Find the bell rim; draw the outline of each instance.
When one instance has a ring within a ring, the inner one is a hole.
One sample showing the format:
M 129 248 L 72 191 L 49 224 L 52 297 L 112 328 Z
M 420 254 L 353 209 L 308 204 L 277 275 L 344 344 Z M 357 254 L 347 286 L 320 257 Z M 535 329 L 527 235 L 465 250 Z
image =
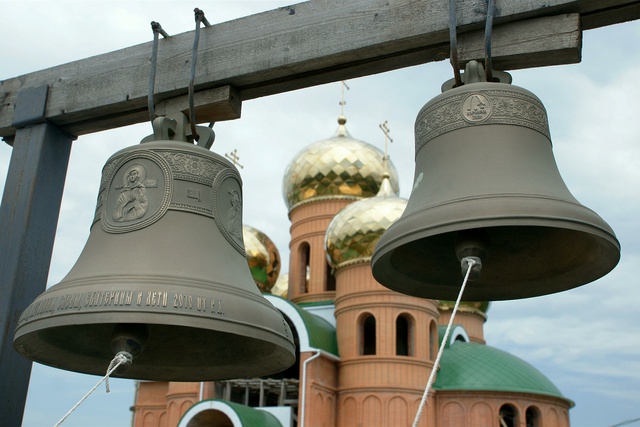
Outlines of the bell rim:
M 163 349 L 178 354 L 181 350 L 202 340 L 193 336 L 195 330 L 201 331 L 196 335 L 212 340 L 217 336 L 236 335 L 228 341 L 247 341 L 241 351 L 250 351 L 253 345 L 258 345 L 258 352 L 268 351 L 266 359 L 283 362 L 272 369 L 253 362 L 235 370 L 225 367 L 222 371 L 216 367 L 221 362 L 212 362 L 213 366 L 209 368 L 191 366 L 177 377 L 173 374 L 151 372 L 135 358 L 132 367 L 116 377 L 146 380 L 193 381 L 265 375 L 283 370 L 295 362 L 295 347 L 292 334 L 282 314 L 259 293 L 253 282 L 248 282 L 248 290 L 232 285 L 181 277 L 120 275 L 122 276 L 96 276 L 62 281 L 48 289 L 24 310 L 14 336 L 14 346 L 19 353 L 36 362 L 68 370 L 102 376 L 113 355 L 109 346 L 111 336 L 110 327 L 124 323 L 148 324 L 153 329 L 185 327 L 185 334 L 191 333 L 190 342 L 186 339 L 174 349 Z M 85 356 L 82 348 L 75 352 L 66 348 L 71 336 L 70 329 L 84 328 L 84 335 L 99 328 L 103 333 L 100 339 L 93 339 L 93 350 L 101 354 L 99 361 Z M 171 307 L 175 295 L 199 295 L 206 299 L 207 306 L 201 312 L 196 310 L 197 300 L 193 301 L 193 309 Z M 147 304 L 147 292 L 167 293 L 164 302 Z M 71 360 L 82 359 L 83 369 L 65 361 L 63 367 L 57 359 L 62 354 Z M 114 298 L 114 292 L 136 293 L 123 303 L 122 293 Z M 135 301 L 139 291 L 143 297 L 140 307 Z M 151 348 L 163 346 L 152 341 Z M 52 336 L 63 336 L 53 341 Z M 158 342 L 162 337 L 151 337 Z
M 140 357 L 134 359 L 132 365 L 124 372 L 115 372 L 113 376 L 119 378 L 164 381 L 188 381 L 217 380 L 268 375 L 284 370 L 295 362 L 295 345 L 291 338 L 262 325 L 231 323 L 221 320 L 205 320 L 192 316 L 163 314 L 161 321 L 153 320 L 154 313 L 145 312 L 121 313 L 113 313 L 77 313 L 57 318 L 43 318 L 17 328 L 14 340 L 14 348 L 21 354 L 31 360 L 48 366 L 76 372 L 94 375 L 103 375 L 113 355 L 109 347 L 109 335 L 105 339 L 101 350 L 93 349 L 90 353 L 99 355 L 93 356 L 82 354 L 63 346 L 56 346 L 50 343 L 50 336 L 62 337 L 67 336 L 77 329 L 84 329 L 87 336 L 94 329 L 108 329 L 117 325 L 131 323 L 148 325 L 152 334 L 157 329 L 167 328 L 178 329 L 198 334 L 204 342 L 208 338 L 229 334 L 234 336 L 233 340 L 243 342 L 242 349 L 247 351 L 257 344 L 261 344 L 261 359 L 252 363 L 247 363 L 236 369 L 228 365 L 236 358 L 229 358 L 226 363 L 212 356 L 210 364 L 180 364 L 180 360 L 189 359 L 188 354 L 179 356 L 182 347 L 186 347 L 186 343 L 178 343 L 171 348 L 163 349 L 172 355 L 166 357 L 166 363 L 173 363 L 171 372 L 163 372 L 161 365 L 148 363 L 145 359 L 145 350 L 158 351 L 158 348 L 165 348 L 159 342 L 163 337 L 153 337 L 154 341 L 147 344 Z M 259 361 L 269 361 L 265 367 Z M 193 341 L 193 337 L 184 339 Z M 117 321 L 112 317 L 117 314 Z
M 546 229 L 581 234 L 594 240 L 591 250 L 605 253 L 599 266 L 589 265 L 580 283 L 568 284 L 555 283 L 560 279 L 547 278 L 544 285 L 532 289 L 521 286 L 522 289 L 514 290 L 517 284 L 510 281 L 508 292 L 498 292 L 486 288 L 474 289 L 473 285 L 466 288 L 463 300 L 467 301 L 484 300 L 508 300 L 534 297 L 572 289 L 592 282 L 604 276 L 613 270 L 620 260 L 620 244 L 613 231 L 599 216 L 584 206 L 571 204 L 598 219 L 595 223 L 584 220 L 537 215 L 519 215 L 492 212 L 491 216 L 438 223 L 431 220 L 431 213 L 424 210 L 404 215 L 385 232 L 377 244 L 371 259 L 372 273 L 375 279 L 384 286 L 398 292 L 422 298 L 456 300 L 463 278 L 458 267 L 456 267 L 456 280 L 446 285 L 430 283 L 423 280 L 416 280 L 396 270 L 392 264 L 391 257 L 397 249 L 424 239 L 439 238 L 446 235 L 452 235 L 461 231 L 478 229 L 520 227 L 542 227 Z M 414 229 L 409 223 L 430 224 L 429 228 Z M 452 244 L 451 257 L 456 258 Z

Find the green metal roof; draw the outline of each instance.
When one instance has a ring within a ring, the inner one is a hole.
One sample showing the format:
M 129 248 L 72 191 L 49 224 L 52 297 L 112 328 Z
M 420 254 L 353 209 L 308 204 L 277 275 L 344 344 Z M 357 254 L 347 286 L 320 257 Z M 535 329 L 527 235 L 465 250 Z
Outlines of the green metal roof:
M 301 346 L 303 343 L 303 334 L 308 336 L 308 345 L 313 348 L 320 349 L 337 356 L 339 355 L 335 327 L 321 317 L 308 312 L 299 306 L 286 299 L 273 295 L 269 295 L 267 299 L 278 299 L 287 303 L 299 317 L 304 325 L 305 332 L 298 330 L 298 334 L 301 339 Z M 299 330 L 300 326 L 293 317 L 284 310 L 281 303 L 275 306 L 280 309 L 285 315 L 289 316 Z M 307 351 L 305 348 L 300 351 Z
M 294 307 L 299 313 L 305 324 L 309 338 L 309 342 L 311 346 L 322 349 L 337 356 L 338 354 L 338 347 L 335 327 L 333 327 L 330 323 L 318 316 L 312 314 L 292 303 Z
M 281 423 L 275 415 L 265 410 L 256 409 L 248 406 L 219 399 L 208 399 L 196 403 L 184 413 L 179 422 L 177 427 L 186 427 L 190 424 L 202 425 L 211 421 L 206 414 L 210 412 L 220 412 L 228 417 L 234 426 L 241 426 L 252 427 L 256 426 L 267 427 L 282 427 Z
M 255 409 L 251 407 L 236 403 L 220 400 L 219 400 L 234 410 L 241 422 L 242 422 L 242 426 L 281 427 L 283 426 L 278 419 L 272 414 L 262 410 Z
M 504 351 L 488 346 L 476 343 L 456 342 L 446 347 L 443 353 L 438 374 L 434 386 L 434 390 L 462 390 L 485 391 L 518 392 L 545 395 L 560 398 L 569 402 L 572 407 L 574 403 L 562 395 L 558 388 L 545 376 L 535 368 L 526 362 Z

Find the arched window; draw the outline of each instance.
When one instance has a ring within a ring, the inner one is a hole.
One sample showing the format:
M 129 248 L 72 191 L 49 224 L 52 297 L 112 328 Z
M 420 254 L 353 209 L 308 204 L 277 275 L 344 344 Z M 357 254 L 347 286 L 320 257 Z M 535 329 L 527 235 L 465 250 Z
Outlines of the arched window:
M 499 413 L 499 427 L 518 427 L 518 416 L 517 409 L 513 406 L 509 404 L 505 404 L 500 408 Z
M 376 321 L 374 316 L 370 314 L 366 314 L 361 317 L 360 324 L 360 332 L 359 334 L 360 338 L 360 342 L 359 355 L 376 355 Z
M 332 272 L 331 266 L 327 263 L 325 265 L 325 275 L 326 291 L 335 291 L 336 289 L 336 285 L 335 278 Z
M 525 415 L 526 421 L 526 427 L 541 427 L 541 412 L 536 406 L 531 406 L 527 408 Z
M 310 253 L 310 247 L 307 242 L 303 242 L 299 247 L 299 266 L 297 282 L 301 293 L 307 293 L 309 290 L 309 275 Z
M 437 326 L 435 321 L 431 321 L 429 329 L 429 360 L 435 360 L 438 352 L 438 331 Z
M 413 320 L 408 314 L 402 314 L 396 318 L 396 355 L 401 356 L 414 356 L 413 329 Z

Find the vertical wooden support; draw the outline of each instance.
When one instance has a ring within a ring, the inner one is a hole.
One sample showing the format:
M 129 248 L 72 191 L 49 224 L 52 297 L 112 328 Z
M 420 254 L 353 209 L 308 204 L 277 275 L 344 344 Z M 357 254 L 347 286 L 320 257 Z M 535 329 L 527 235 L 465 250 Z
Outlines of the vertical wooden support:
M 264 407 L 265 405 L 265 395 L 264 384 L 265 384 L 264 380 L 260 380 L 259 385 L 260 383 L 259 396 L 259 407 Z
M 3 426 L 21 426 L 31 370 L 32 362 L 16 352 L 13 346 L 14 331 L 21 313 L 41 293 L 45 290 L 68 163 L 73 138 L 44 121 L 47 86 L 22 91 L 16 103 L 15 124 L 17 129 L 0 210 L 0 321 L 2 325 L 0 332 L 0 383 L 4 391 L 0 395 L 0 411 Z
M 227 401 L 231 401 L 231 383 L 228 381 L 226 381 L 224 387 L 223 399 Z

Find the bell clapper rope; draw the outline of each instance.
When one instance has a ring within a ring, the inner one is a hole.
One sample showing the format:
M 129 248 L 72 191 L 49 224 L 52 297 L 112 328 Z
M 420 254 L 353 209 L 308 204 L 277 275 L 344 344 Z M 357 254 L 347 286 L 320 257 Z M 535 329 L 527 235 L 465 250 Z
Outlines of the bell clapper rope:
M 123 351 L 119 351 L 110 363 L 105 376 L 82 398 L 53 426 L 58 427 L 93 393 L 99 386 L 102 382 L 106 382 L 106 392 L 110 393 L 109 382 L 109 376 L 114 372 L 122 365 L 128 365 L 132 363 L 133 357 L 129 352 Z
M 106 392 L 110 393 L 109 382 L 109 377 L 121 366 L 128 368 L 132 363 L 134 358 L 141 354 L 146 343 L 149 333 L 147 324 L 130 324 L 122 323 L 115 327 L 111 337 L 111 348 L 115 356 L 110 363 L 107 369 L 106 375 L 72 408 L 63 416 L 64 417 L 53 426 L 57 427 L 95 391 L 102 382 L 106 382 Z
M 441 344 L 429 378 L 420 404 L 412 426 L 417 427 L 429 394 L 431 386 L 435 379 L 436 374 L 439 368 L 439 363 L 447 343 L 450 332 L 452 328 L 453 322 L 461 300 L 462 296 L 470 275 L 474 266 L 481 266 L 481 262 L 479 257 L 469 256 L 462 258 L 461 263 L 462 266 L 467 266 L 467 271 L 465 276 L 450 318 Z

